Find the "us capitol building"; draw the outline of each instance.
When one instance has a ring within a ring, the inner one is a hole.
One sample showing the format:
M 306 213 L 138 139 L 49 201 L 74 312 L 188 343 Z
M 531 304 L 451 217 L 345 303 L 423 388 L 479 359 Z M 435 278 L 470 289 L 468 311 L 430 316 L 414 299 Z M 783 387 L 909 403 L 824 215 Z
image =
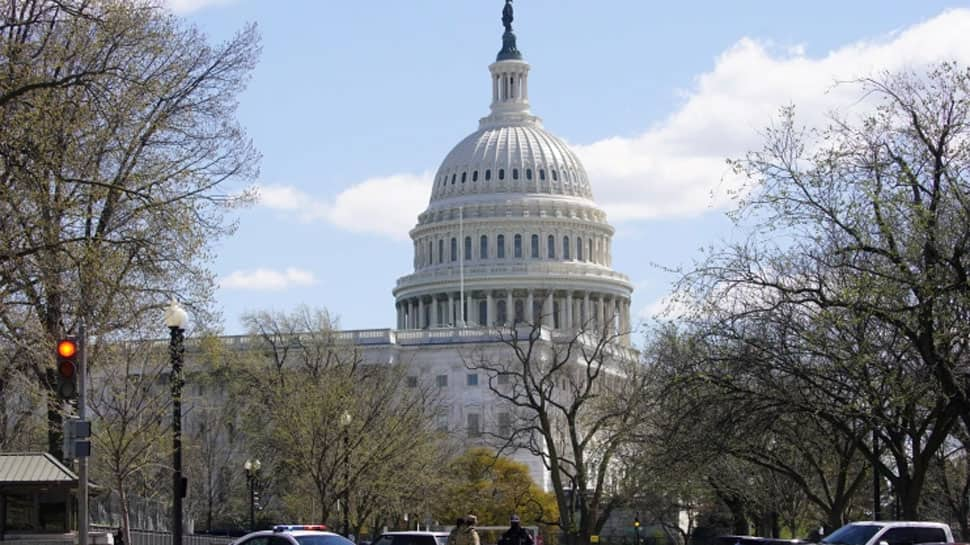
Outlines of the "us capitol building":
M 579 329 L 608 329 L 618 333 L 629 332 L 632 286 L 627 276 L 612 270 L 611 242 L 614 232 L 603 210 L 594 203 L 590 180 L 577 155 L 560 139 L 546 130 L 529 108 L 529 66 L 518 49 L 512 29 L 512 6 L 507 0 L 503 17 L 505 29 L 502 49 L 489 67 L 490 113 L 479 121 L 478 129 L 458 143 L 447 155 L 435 175 L 430 201 L 410 233 L 414 249 L 413 272 L 398 279 L 394 288 L 396 329 L 344 331 L 339 336 L 361 348 L 364 360 L 371 363 L 403 363 L 413 368 L 413 378 L 441 387 L 448 410 L 438 425 L 476 442 L 485 430 L 498 430 L 509 417 L 490 392 L 486 380 L 465 367 L 461 356 L 471 350 L 510 350 L 500 339 L 500 332 L 517 323 L 542 324 L 545 337 L 574 336 Z M 548 475 L 540 459 L 524 451 L 511 457 L 527 464 L 536 483 L 549 490 Z M 629 335 L 622 335 L 620 351 L 629 348 Z

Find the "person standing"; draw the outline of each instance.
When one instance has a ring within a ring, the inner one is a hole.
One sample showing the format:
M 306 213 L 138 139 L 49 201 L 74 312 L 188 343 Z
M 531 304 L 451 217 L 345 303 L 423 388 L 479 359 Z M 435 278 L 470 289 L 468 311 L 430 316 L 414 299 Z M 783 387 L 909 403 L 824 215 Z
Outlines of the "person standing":
M 448 539 L 448 545 L 461 545 L 459 534 L 462 530 L 465 523 L 465 517 L 458 517 L 456 521 L 455 526 L 449 534 Z
M 526 529 L 522 527 L 518 515 L 514 514 L 510 518 L 510 527 L 503 535 L 500 541 L 500 545 L 534 545 L 534 541 L 531 535 Z
M 472 514 L 468 514 L 465 518 L 465 524 L 457 536 L 459 545 L 480 545 L 480 539 L 476 529 L 477 521 L 477 517 Z

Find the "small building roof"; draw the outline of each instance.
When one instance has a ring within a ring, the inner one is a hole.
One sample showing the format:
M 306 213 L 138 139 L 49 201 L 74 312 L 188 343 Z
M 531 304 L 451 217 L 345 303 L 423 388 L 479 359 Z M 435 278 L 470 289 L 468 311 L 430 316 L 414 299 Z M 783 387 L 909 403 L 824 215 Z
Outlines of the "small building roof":
M 41 483 L 58 484 L 71 484 L 77 482 L 79 477 L 49 453 L 0 453 L 0 485 Z

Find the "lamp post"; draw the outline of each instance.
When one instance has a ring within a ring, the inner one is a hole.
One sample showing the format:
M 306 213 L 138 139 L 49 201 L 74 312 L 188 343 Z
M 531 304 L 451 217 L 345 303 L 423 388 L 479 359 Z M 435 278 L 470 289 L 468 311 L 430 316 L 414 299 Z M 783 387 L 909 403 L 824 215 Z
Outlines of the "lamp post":
M 349 534 L 349 508 L 350 486 L 349 440 L 349 428 L 352 420 L 352 416 L 346 409 L 341 416 L 339 422 L 343 432 L 343 436 L 344 458 L 343 462 L 345 473 L 344 484 L 345 486 L 343 508 L 343 534 L 346 538 Z
M 253 460 L 247 460 L 244 464 L 246 475 L 249 494 L 250 518 L 250 532 L 255 531 L 255 510 L 256 488 L 258 480 L 258 473 L 261 467 L 261 462 L 257 459 Z
M 635 530 L 635 545 L 640 545 L 640 539 L 639 534 L 640 526 L 639 513 L 637 512 L 635 516 L 633 525 Z
M 169 349 L 172 368 L 171 383 L 171 388 L 173 411 L 172 431 L 173 435 L 173 506 L 172 510 L 173 524 L 173 545 L 182 545 L 183 524 L 182 515 L 182 501 L 185 494 L 185 485 L 182 475 L 181 418 L 181 399 L 183 383 L 182 372 L 184 349 L 184 331 L 188 317 L 186 313 L 174 299 L 165 312 L 165 324 L 170 330 L 170 344 Z

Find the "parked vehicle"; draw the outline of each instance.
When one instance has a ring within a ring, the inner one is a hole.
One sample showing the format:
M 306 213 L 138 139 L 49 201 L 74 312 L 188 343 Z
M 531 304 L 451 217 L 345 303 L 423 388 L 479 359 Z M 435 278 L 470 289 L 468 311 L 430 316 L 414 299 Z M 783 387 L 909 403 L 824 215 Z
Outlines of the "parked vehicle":
M 338 534 L 326 530 L 326 525 L 277 525 L 271 530 L 258 531 L 246 535 L 233 542 L 231 545 L 355 545 L 351 541 Z
M 954 542 L 951 530 L 947 524 L 935 522 L 909 521 L 869 521 L 849 523 L 819 541 L 824 545 L 908 545 L 937 543 L 950 544 Z
M 372 545 L 448 545 L 449 532 L 419 531 L 393 531 L 391 532 L 385 532 L 372 542 Z

